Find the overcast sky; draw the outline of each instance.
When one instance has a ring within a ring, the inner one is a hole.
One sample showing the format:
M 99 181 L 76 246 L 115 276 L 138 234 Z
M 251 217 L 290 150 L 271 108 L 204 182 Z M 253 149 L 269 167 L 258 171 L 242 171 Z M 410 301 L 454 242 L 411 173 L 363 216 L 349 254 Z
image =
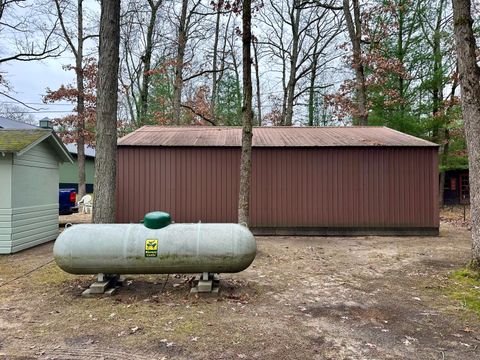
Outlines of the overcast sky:
M 63 84 L 73 84 L 75 75 L 74 71 L 65 71 L 61 66 L 66 65 L 73 65 L 75 61 L 68 48 L 59 57 L 47 59 L 42 61 L 9 61 L 1 64 L 0 70 L 12 87 L 8 94 L 38 110 L 24 108 L 24 111 L 30 113 L 37 120 L 47 117 L 51 118 L 62 117 L 72 111 L 73 107 L 70 103 L 43 104 L 42 98 L 46 93 L 47 88 L 54 90 Z M 29 19 L 36 17 L 31 24 L 39 26 L 49 18 L 48 9 L 44 9 L 37 0 L 30 0 L 21 6 L 11 6 L 1 19 L 14 24 L 17 20 L 16 16 L 20 17 L 25 16 Z M 99 12 L 99 0 L 84 0 L 83 6 L 84 12 L 84 26 L 87 30 L 90 23 L 96 23 Z M 15 48 L 17 33 L 13 32 L 7 26 L 0 26 L 2 36 L 7 37 L 4 42 L 5 47 L 0 48 L 0 55 L 6 56 L 16 52 L 16 50 L 9 51 L 10 48 Z M 0 103 L 14 104 L 21 105 L 0 94 Z M 85 47 L 86 55 L 94 44 L 89 40 Z M 71 26 L 67 17 L 67 27 Z M 54 9 L 51 14 L 55 15 Z
M 69 113 L 72 109 L 72 105 L 67 103 L 43 104 L 42 98 L 46 93 L 46 88 L 56 89 L 63 84 L 69 84 L 73 82 L 74 78 L 74 72 L 62 70 L 62 65 L 73 63 L 73 58 L 65 56 L 55 59 L 49 59 L 41 61 L 19 62 L 10 62 L 2 66 L 2 70 L 6 72 L 6 77 L 12 87 L 13 92 L 8 94 L 40 111 L 36 111 L 26 108 L 25 111 L 31 113 L 38 120 L 45 117 L 53 118 L 63 116 Z M 13 101 L 0 94 L 0 102 L 13 103 Z

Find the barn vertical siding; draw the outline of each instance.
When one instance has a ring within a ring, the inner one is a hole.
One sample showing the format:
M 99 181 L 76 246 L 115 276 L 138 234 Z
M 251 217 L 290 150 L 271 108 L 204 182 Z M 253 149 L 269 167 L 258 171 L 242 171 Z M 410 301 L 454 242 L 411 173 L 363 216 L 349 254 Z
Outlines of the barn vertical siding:
M 253 152 L 251 226 L 260 229 L 293 229 L 301 233 L 305 229 L 310 229 L 314 232 L 320 229 L 400 229 L 404 228 L 421 229 L 435 229 L 439 226 L 437 201 L 438 185 L 437 147 L 347 147 L 295 148 L 268 148 L 256 147 Z M 163 210 L 171 213 L 175 222 L 236 222 L 240 149 L 223 147 L 122 147 L 118 148 L 117 222 L 139 222 L 147 211 Z
M 198 148 L 194 149 L 186 148 L 119 148 L 117 187 L 117 222 L 139 222 L 147 211 L 162 210 L 170 212 L 175 222 L 236 222 L 236 212 L 237 206 L 239 157 L 237 149 L 226 149 L 216 152 L 206 148 Z

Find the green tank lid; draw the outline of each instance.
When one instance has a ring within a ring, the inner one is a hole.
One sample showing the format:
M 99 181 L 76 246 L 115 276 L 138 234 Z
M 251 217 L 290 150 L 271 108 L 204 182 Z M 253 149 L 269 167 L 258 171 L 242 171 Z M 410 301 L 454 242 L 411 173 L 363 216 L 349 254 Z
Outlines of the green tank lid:
M 145 214 L 143 222 L 144 226 L 150 229 L 160 229 L 167 226 L 171 224 L 171 217 L 169 213 L 158 211 L 154 211 L 156 212 L 152 212 Z

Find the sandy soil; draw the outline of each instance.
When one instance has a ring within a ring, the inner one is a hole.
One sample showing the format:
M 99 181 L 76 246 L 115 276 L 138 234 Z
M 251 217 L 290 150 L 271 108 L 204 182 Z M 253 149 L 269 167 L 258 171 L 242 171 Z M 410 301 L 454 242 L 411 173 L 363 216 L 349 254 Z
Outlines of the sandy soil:
M 88 213 L 87 214 L 81 213 L 73 213 L 75 214 L 67 215 L 60 215 L 59 218 L 59 223 L 60 227 L 64 227 L 67 224 L 91 223 L 92 219 L 92 215 Z
M 166 276 L 135 276 L 113 297 L 86 299 L 79 295 L 94 279 L 90 276 L 74 276 L 64 273 L 53 262 L 7 285 L 2 284 L 51 260 L 52 243 L 0 258 L 0 357 L 13 359 L 313 359 L 480 359 L 480 322 L 476 315 L 448 295 L 445 289 L 450 282 L 448 273 L 467 264 L 470 246 L 469 233 L 465 228 L 444 224 L 439 237 L 313 237 L 309 238 L 269 237 L 258 238 L 258 255 L 253 265 L 243 273 L 222 275 L 221 294 L 216 297 L 189 297 L 189 285 L 187 276 L 170 276 L 166 283 Z

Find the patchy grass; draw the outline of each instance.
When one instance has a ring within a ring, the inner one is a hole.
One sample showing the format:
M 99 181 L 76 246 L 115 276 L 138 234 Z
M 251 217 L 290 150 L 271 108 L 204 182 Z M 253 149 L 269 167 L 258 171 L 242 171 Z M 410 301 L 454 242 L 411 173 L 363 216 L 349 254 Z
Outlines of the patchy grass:
M 455 300 L 459 301 L 462 307 L 472 310 L 480 317 L 480 273 L 466 268 L 454 271 L 450 276 L 451 282 L 447 288 L 449 295 Z

